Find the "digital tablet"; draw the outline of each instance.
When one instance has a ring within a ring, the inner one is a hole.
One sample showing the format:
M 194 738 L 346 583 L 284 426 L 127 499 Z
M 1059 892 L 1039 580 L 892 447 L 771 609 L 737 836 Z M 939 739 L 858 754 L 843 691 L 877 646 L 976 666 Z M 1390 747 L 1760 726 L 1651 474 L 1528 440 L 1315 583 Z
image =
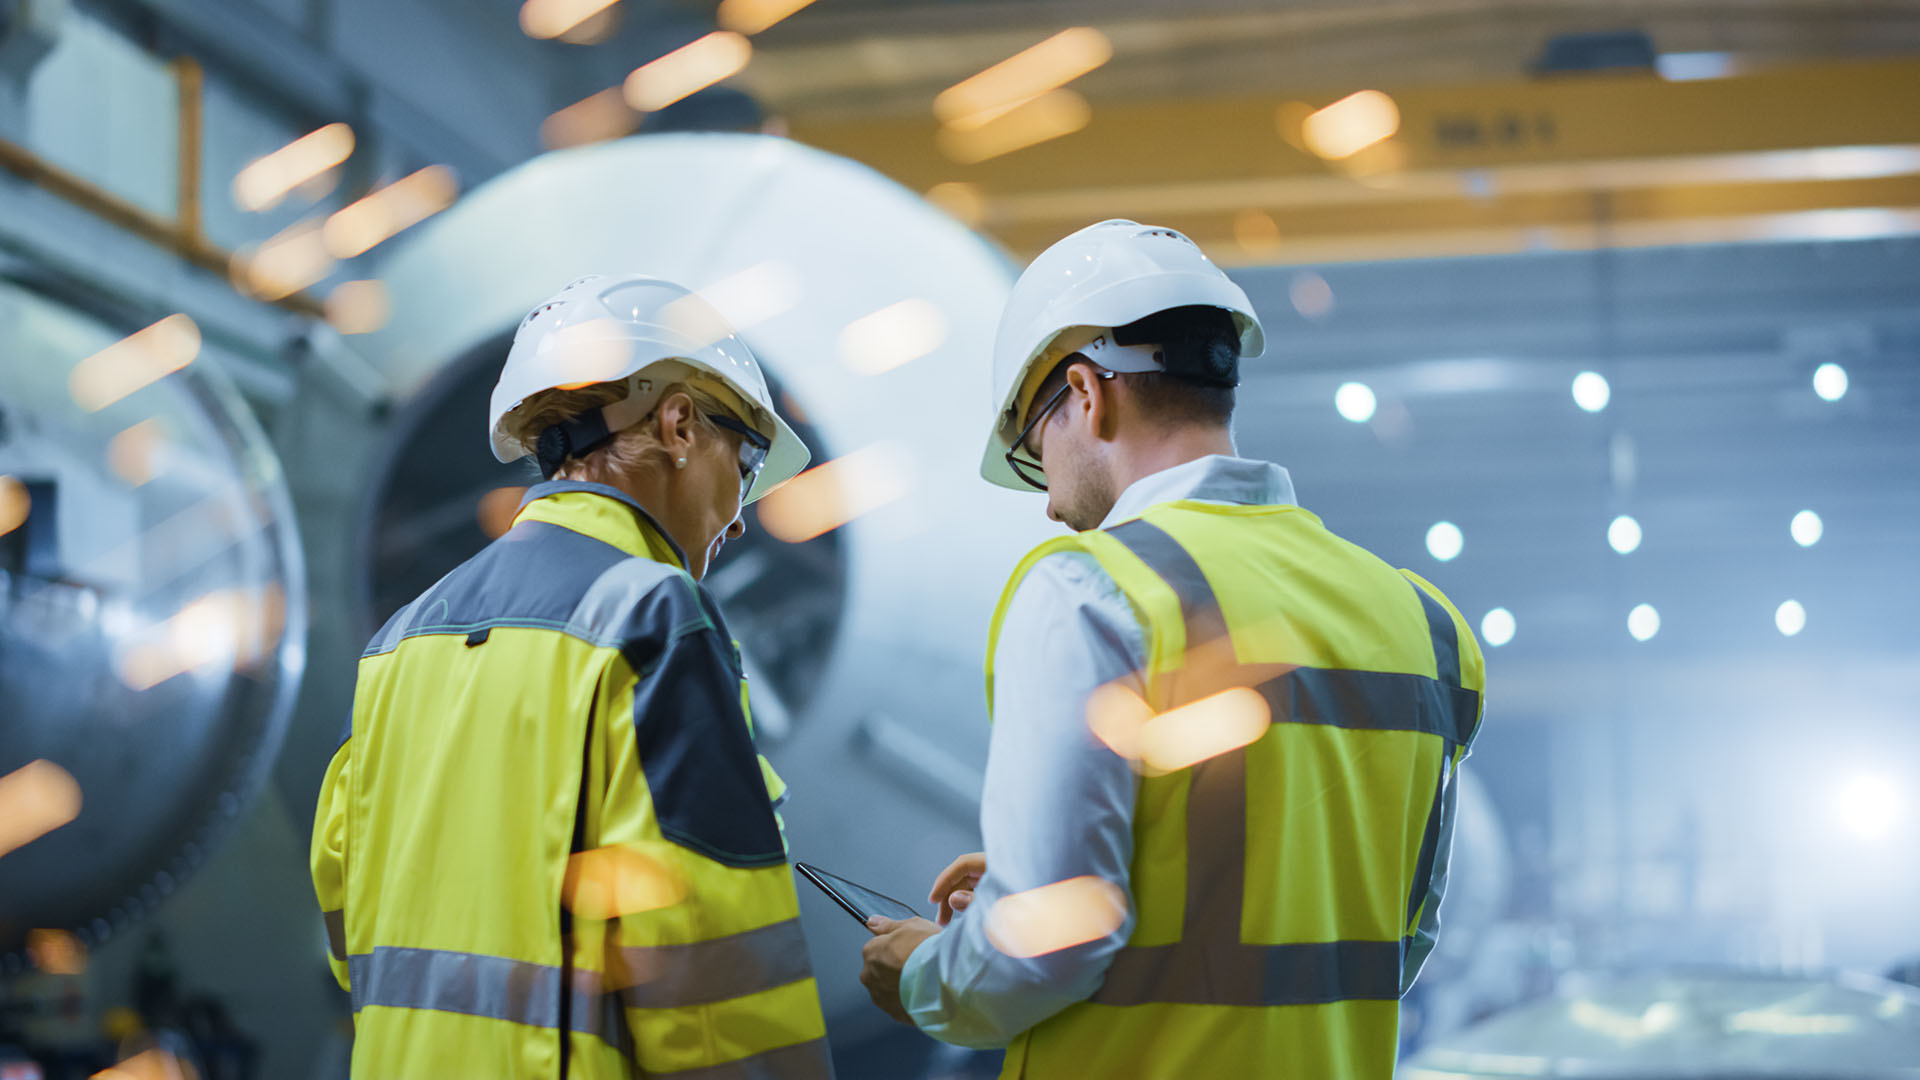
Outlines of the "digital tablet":
M 892 919 L 920 918 L 920 913 L 903 902 L 803 862 L 796 862 L 794 868 L 864 926 L 872 915 L 880 915 Z

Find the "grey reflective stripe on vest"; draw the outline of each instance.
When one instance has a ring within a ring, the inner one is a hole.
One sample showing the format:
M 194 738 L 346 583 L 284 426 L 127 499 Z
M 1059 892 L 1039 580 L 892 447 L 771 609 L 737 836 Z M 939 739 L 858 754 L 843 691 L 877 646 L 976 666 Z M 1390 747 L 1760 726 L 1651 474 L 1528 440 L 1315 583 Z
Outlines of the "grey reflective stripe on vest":
M 704 1005 L 777 988 L 810 977 L 805 942 L 797 918 L 724 938 L 682 945 L 621 949 L 623 990 L 605 993 L 601 975 L 589 972 L 576 973 L 570 1012 L 572 1030 L 597 1036 L 622 1049 L 630 1046 L 624 1008 L 660 1009 Z M 563 975 L 559 967 L 479 954 L 418 948 L 378 947 L 371 953 L 347 957 L 352 1004 L 356 1012 L 367 1006 L 421 1009 L 458 1013 L 546 1028 L 559 1026 L 559 998 Z
M 1398 1000 L 1404 947 L 1400 940 L 1251 945 L 1238 940 L 1246 891 L 1246 752 L 1244 748 L 1206 760 L 1191 769 L 1186 815 L 1186 889 L 1180 942 L 1163 945 L 1122 947 L 1090 1001 L 1112 1007 L 1159 1003 L 1252 1006 L 1310 1005 L 1350 1000 Z M 1297 668 L 1256 685 L 1269 704 L 1274 722 L 1317 723 L 1364 730 L 1405 730 L 1436 734 L 1452 743 L 1460 741 L 1462 717 L 1477 716 L 1478 695 L 1459 690 L 1457 643 L 1447 618 L 1447 643 L 1453 655 L 1452 683 L 1406 674 Z M 1216 595 L 1192 556 L 1164 529 L 1139 518 L 1107 531 L 1171 586 L 1179 600 L 1189 644 L 1231 640 Z M 1442 646 L 1429 609 L 1438 660 Z
M 1442 604 L 1415 582 L 1408 578 L 1409 584 L 1420 599 L 1427 618 L 1435 655 L 1438 680 L 1447 686 L 1457 688 L 1462 686 L 1461 668 L 1456 627 L 1450 614 Z
M 1228 629 L 1213 589 L 1191 554 L 1165 530 L 1143 519 L 1135 519 L 1108 530 L 1107 534 L 1123 544 L 1170 586 L 1179 600 L 1189 648 L 1201 643 L 1229 639 Z
M 739 934 L 692 944 L 622 948 L 619 953 L 626 966 L 625 981 L 634 983 L 620 992 L 628 1008 L 664 1008 L 713 1003 L 785 985 L 810 976 L 806 942 L 798 919 L 775 923 Z
M 822 1038 L 772 1050 L 723 1064 L 670 1072 L 650 1072 L 647 1076 L 675 1080 L 832 1080 L 833 1074 L 827 1041 Z
M 451 1012 L 549 1028 L 558 1027 L 559 997 L 562 975 L 557 967 L 479 954 L 416 948 L 380 947 L 368 953 L 348 957 L 351 1000 L 356 1012 L 365 1007 L 395 1007 Z

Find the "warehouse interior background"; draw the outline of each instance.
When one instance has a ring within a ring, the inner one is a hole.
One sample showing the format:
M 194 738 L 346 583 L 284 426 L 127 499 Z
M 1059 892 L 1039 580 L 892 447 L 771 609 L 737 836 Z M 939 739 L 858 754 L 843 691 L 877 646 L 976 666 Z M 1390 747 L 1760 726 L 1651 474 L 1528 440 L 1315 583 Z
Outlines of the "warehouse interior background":
M 354 661 L 375 626 L 502 529 L 531 470 L 495 463 L 482 440 L 486 397 L 520 315 L 578 275 L 649 272 L 694 286 L 744 332 L 813 446 L 817 468 L 762 505 L 707 580 L 744 642 L 765 749 L 796 789 L 785 814 L 794 855 L 911 898 L 957 853 L 974 850 L 987 731 L 979 675 L 991 605 L 1023 550 L 1053 534 L 1039 501 L 977 479 L 994 323 L 1018 267 L 1074 228 L 1120 216 L 1184 230 L 1246 289 L 1267 325 L 1267 355 L 1245 363 L 1235 430 L 1242 454 L 1278 461 L 1329 528 L 1445 588 L 1480 632 L 1488 657 L 1488 712 L 1468 777 L 1440 948 L 1405 1005 L 1405 1077 L 1920 1077 L 1920 336 L 1920 1 L 1892 0 L 12 0 L 0 20 L 0 1076 L 150 1076 L 345 1077 L 352 1015 L 330 976 L 305 861 L 316 790 L 351 703 Z M 996 1056 L 942 1047 L 874 1012 L 856 979 L 863 930 L 807 889 L 801 905 L 842 1078 L 991 1077 Z

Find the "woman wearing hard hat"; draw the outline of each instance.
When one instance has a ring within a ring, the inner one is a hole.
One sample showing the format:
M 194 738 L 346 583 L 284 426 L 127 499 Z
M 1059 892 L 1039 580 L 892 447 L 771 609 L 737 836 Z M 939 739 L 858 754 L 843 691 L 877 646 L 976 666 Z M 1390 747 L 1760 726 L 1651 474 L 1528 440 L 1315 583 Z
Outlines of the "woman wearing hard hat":
M 339 979 L 356 1009 L 355 1075 L 428 1076 L 706 1076 L 831 1077 L 823 1023 L 775 807 L 785 788 L 754 749 L 739 654 L 716 605 L 699 583 L 717 550 L 741 531 L 740 508 L 800 472 L 809 452 L 777 413 L 755 358 L 713 309 L 678 285 L 647 277 L 588 277 L 572 283 L 522 321 L 492 399 L 488 439 L 501 462 L 534 455 L 544 481 L 529 490 L 509 531 L 395 615 L 362 656 L 350 729 L 328 769 L 314 834 L 311 865 Z

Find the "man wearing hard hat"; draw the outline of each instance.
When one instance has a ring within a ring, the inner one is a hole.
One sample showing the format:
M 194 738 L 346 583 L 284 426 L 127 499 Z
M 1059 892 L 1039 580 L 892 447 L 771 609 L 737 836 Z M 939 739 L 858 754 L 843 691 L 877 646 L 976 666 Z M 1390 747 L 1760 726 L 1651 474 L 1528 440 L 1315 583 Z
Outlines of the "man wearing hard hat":
M 1263 352 L 1263 330 L 1245 295 L 1181 233 L 1116 219 L 1078 231 L 1041 254 L 1015 284 L 994 347 L 995 408 L 982 475 L 1001 486 L 1046 491 L 1049 515 L 1077 531 L 1036 548 L 1014 571 L 991 626 L 987 676 L 993 726 L 981 816 L 986 852 L 959 858 L 933 885 L 945 929 L 925 920 L 875 920 L 862 978 L 878 1005 L 931 1035 L 963 1046 L 1008 1047 L 1005 1077 L 1390 1077 L 1396 1060 L 1398 1003 L 1433 945 L 1451 835 L 1456 771 L 1478 728 L 1484 665 L 1468 624 L 1436 588 L 1332 534 L 1295 500 L 1284 468 L 1236 456 L 1229 426 L 1240 359 Z
M 831 1080 L 824 1028 L 775 807 L 785 788 L 754 750 L 739 653 L 715 602 L 698 582 L 725 539 L 741 535 L 740 508 L 798 473 L 809 452 L 777 413 L 756 360 L 715 311 L 681 287 L 647 277 L 590 277 L 572 283 L 522 321 L 492 397 L 488 441 L 501 462 L 534 455 L 544 481 L 529 489 L 510 530 L 391 618 L 361 658 L 351 723 L 326 775 L 312 845 L 312 874 L 330 938 L 333 970 L 356 1010 L 353 1075 L 388 1077 L 673 1077 Z

